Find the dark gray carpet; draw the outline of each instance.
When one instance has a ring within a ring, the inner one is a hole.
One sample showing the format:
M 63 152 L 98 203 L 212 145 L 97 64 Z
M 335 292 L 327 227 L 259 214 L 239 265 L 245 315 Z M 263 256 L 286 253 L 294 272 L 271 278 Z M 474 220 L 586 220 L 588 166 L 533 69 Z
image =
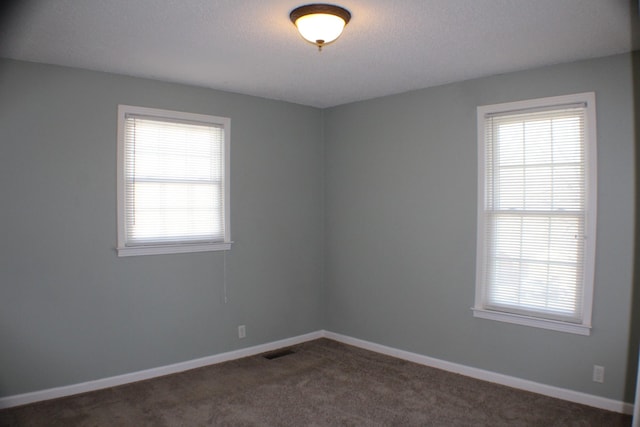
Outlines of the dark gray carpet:
M 141 382 L 0 411 L 0 426 L 198 426 L 209 425 L 234 426 L 498 426 L 630 426 L 631 417 L 521 391 L 414 364 L 325 339 L 320 339 L 290 348 L 296 353 L 270 360 L 255 356 Z

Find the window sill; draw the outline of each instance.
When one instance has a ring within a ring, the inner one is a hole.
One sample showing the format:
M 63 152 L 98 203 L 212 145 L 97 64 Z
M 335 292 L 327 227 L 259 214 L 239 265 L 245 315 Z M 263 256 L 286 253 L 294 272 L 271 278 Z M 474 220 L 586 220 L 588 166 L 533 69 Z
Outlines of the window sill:
M 576 334 L 589 336 L 591 330 L 591 326 L 560 321 L 536 318 L 520 315 L 500 312 L 478 308 L 472 308 L 475 317 L 527 326 Z
M 167 254 L 202 252 L 230 250 L 232 242 L 226 242 L 222 243 L 196 244 L 183 244 L 169 245 L 147 246 L 123 247 L 116 248 L 118 257 L 122 257 L 146 255 Z

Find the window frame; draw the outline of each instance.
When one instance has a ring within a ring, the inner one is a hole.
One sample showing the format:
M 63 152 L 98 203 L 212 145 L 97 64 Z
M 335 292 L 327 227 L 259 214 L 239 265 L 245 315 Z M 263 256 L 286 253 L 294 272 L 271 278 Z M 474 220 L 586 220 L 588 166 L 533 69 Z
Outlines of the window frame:
M 475 303 L 472 309 L 474 317 L 583 335 L 590 335 L 592 326 L 591 322 L 592 318 L 596 241 L 597 199 L 597 137 L 595 92 L 582 93 L 489 105 L 477 106 L 477 115 L 478 178 L 476 272 Z M 551 110 L 560 109 L 563 105 L 585 103 L 584 149 L 585 157 L 585 198 L 584 207 L 585 223 L 584 254 L 583 263 L 582 318 L 580 323 L 551 319 L 528 314 L 527 315 L 511 313 L 488 308 L 486 304 L 487 287 L 485 283 L 486 248 L 485 193 L 486 166 L 485 119 L 488 114 L 522 113 L 528 110 L 547 109 Z
M 119 104 L 118 109 L 117 146 L 117 241 L 116 251 L 119 257 L 146 255 L 184 253 L 229 250 L 232 243 L 230 221 L 230 118 L 200 114 Z M 224 132 L 223 149 L 223 219 L 224 223 L 223 240 L 218 242 L 173 242 L 165 244 L 127 244 L 126 229 L 127 225 L 126 208 L 126 172 L 125 157 L 126 153 L 125 124 L 127 114 L 141 115 L 160 120 L 165 119 L 169 121 L 182 121 L 209 124 L 222 127 Z

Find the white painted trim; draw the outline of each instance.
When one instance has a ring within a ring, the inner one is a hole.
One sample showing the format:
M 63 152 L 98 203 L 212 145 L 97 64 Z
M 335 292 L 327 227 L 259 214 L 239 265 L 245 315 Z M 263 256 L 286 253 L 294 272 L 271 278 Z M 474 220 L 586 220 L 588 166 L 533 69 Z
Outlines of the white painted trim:
M 539 383 L 446 361 L 378 344 L 323 330 L 313 332 L 290 338 L 201 358 L 160 367 L 82 383 L 0 398 L 0 409 L 12 407 L 111 387 L 171 374 L 263 353 L 321 338 L 326 338 L 346 344 L 427 366 L 511 387 L 602 409 L 632 415 L 634 408 L 633 404 Z
M 232 242 L 221 242 L 219 243 L 186 244 L 172 245 L 148 246 L 120 247 L 116 248 L 119 257 L 135 256 L 142 255 L 170 254 L 177 253 L 204 252 L 226 250 L 230 250 Z
M 638 370 L 636 382 L 635 400 L 634 404 L 633 415 L 632 427 L 640 427 L 640 353 L 638 363 L 636 366 Z
M 324 330 L 324 337 L 346 344 L 383 354 L 427 366 L 467 376 L 473 378 L 540 394 L 547 396 L 611 411 L 627 414 L 633 414 L 633 404 L 553 386 L 481 369 L 442 360 L 362 340 Z
M 250 356 L 294 345 L 324 337 L 324 331 L 316 331 L 307 334 L 241 349 L 155 368 L 116 376 L 33 392 L 0 398 L 0 410 L 11 407 L 97 390 L 181 372 L 201 367 Z
M 538 327 L 539 328 L 590 336 L 591 325 L 574 324 L 567 322 L 538 318 L 511 313 L 506 313 L 478 308 L 472 308 L 474 317 L 511 323 L 526 326 Z

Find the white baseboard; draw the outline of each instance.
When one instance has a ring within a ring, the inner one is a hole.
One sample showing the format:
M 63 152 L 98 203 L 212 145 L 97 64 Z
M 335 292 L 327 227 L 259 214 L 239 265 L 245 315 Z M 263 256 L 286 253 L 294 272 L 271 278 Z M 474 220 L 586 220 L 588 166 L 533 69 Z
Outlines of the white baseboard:
M 164 366 L 102 379 L 101 379 L 17 395 L 0 398 L 0 409 L 6 408 L 92 391 L 144 380 L 232 360 L 250 356 L 298 344 L 323 337 L 323 331 L 317 331 L 311 333 L 250 347 Z
M 92 381 L 0 398 L 0 409 L 7 408 L 102 389 L 175 373 L 267 352 L 324 337 L 346 344 L 394 357 L 427 366 L 511 387 L 602 409 L 627 414 L 633 414 L 633 404 L 548 385 L 446 361 L 378 344 L 323 330 L 286 339 L 169 365 Z
M 423 365 L 459 374 L 478 379 L 544 395 L 572 402 L 629 415 L 633 413 L 633 404 L 557 387 L 498 373 L 442 360 L 374 343 L 327 331 L 323 331 L 323 336 L 330 339 L 350 345 Z

